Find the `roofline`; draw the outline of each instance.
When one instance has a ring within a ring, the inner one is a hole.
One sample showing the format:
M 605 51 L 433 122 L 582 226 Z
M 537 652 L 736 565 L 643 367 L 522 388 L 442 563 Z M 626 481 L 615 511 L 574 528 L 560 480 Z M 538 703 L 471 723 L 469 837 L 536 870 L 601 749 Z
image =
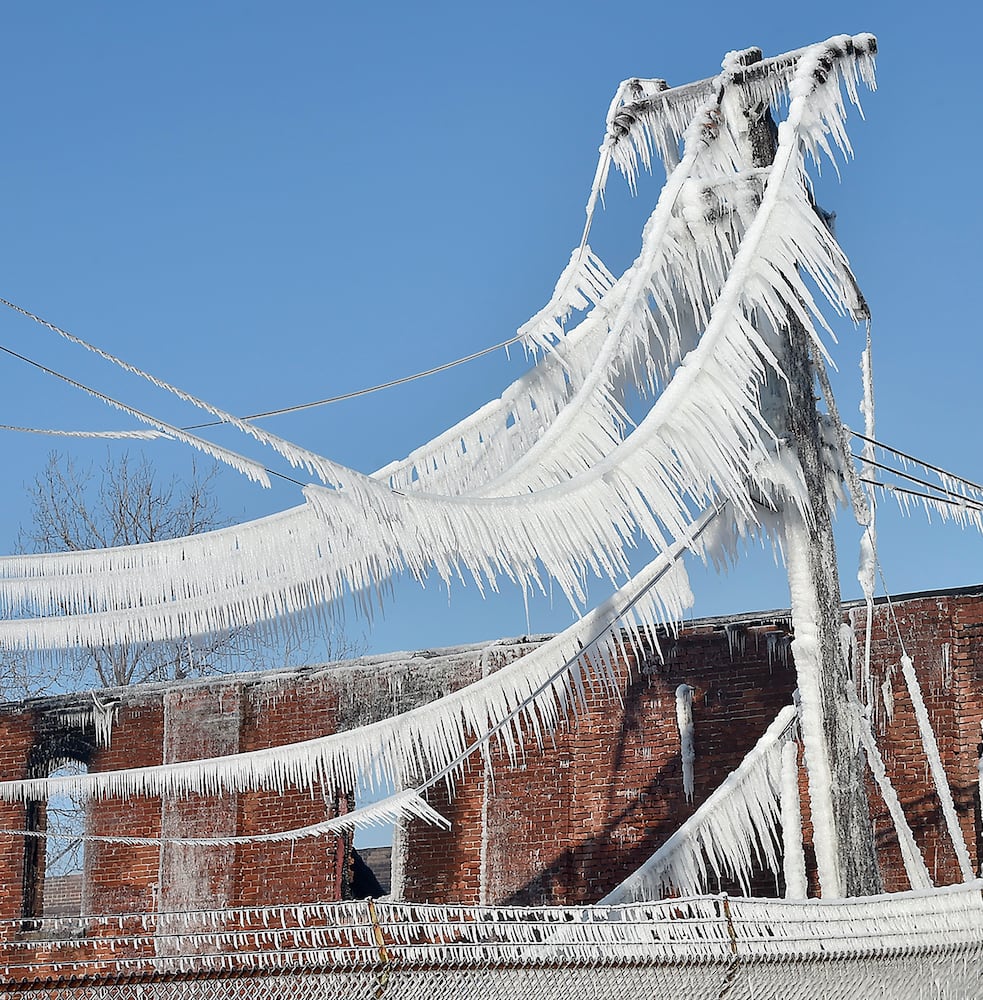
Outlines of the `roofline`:
M 239 685 L 261 684 L 290 677 L 310 679 L 352 669 L 368 670 L 387 664 L 406 664 L 413 660 L 432 660 L 498 648 L 540 644 L 551 637 L 548 633 L 499 638 L 441 648 L 373 654 L 342 661 L 225 674 L 112 688 L 94 689 L 39 696 L 21 700 L 0 702 L 0 714 L 18 710 L 44 710 L 61 706 L 75 706 L 93 696 L 130 701 L 163 693 L 178 687 L 185 689 L 219 684 L 224 680 Z M 728 625 L 738 624 L 746 626 L 790 625 L 791 608 L 776 609 L 683 619 L 679 630 L 723 629 Z M 897 604 L 923 599 L 983 596 L 983 583 L 965 586 L 910 592 L 898 595 L 874 597 L 874 605 Z M 841 602 L 841 608 L 846 611 L 865 607 L 866 601 L 860 598 Z

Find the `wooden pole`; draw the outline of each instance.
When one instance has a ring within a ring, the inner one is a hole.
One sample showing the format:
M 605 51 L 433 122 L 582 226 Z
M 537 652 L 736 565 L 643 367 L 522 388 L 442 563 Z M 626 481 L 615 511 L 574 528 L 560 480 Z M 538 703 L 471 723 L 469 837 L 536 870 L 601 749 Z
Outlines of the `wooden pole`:
M 801 725 L 814 821 L 821 816 L 831 817 L 831 831 L 814 822 L 814 837 L 822 894 L 827 897 L 869 895 L 882 891 L 855 718 L 849 690 L 853 683 L 841 648 L 841 597 L 820 423 L 815 394 L 815 374 L 806 330 L 790 310 L 788 323 L 775 345 L 789 384 L 771 386 L 776 434 L 795 452 L 803 474 L 808 506 L 804 512 L 790 505 L 785 512 L 787 563 L 795 640 L 792 647 L 797 666 L 803 708 Z M 747 108 L 749 154 L 754 167 L 770 166 L 775 158 L 777 131 L 767 106 Z M 741 57 L 750 65 L 761 58 L 760 50 L 750 50 Z

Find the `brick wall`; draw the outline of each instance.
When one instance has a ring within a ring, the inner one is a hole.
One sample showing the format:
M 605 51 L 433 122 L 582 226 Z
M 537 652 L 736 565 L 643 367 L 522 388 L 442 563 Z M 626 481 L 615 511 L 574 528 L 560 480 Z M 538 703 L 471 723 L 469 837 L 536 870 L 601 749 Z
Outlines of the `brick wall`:
M 788 620 L 779 613 L 691 624 L 655 651 L 618 667 L 621 701 L 590 692 L 577 716 L 539 747 L 529 742 L 520 765 L 512 765 L 504 748 L 493 748 L 489 764 L 478 756 L 450 799 L 444 788 L 435 789 L 432 802 L 454 823 L 449 833 L 409 823 L 397 852 L 397 882 L 406 900 L 475 903 L 580 903 L 598 899 L 640 864 L 713 791 L 751 748 L 780 709 L 790 703 L 796 679 L 788 654 Z M 139 766 L 266 747 L 347 729 L 432 700 L 516 658 L 539 640 L 516 640 L 454 650 L 369 658 L 345 665 L 104 693 L 121 701 L 110 747 L 96 748 L 90 732 L 80 729 L 66 735 L 88 742 L 90 771 Z M 983 589 L 897 599 L 893 618 L 881 603 L 872 622 L 871 670 L 864 674 L 862 649 L 867 613 L 862 605 L 845 609 L 860 642 L 854 652 L 854 668 L 873 701 L 883 758 L 937 883 L 959 879 L 901 672 L 898 630 L 915 662 L 943 754 L 966 839 L 978 865 L 981 835 L 977 780 L 983 700 Z M 90 844 L 86 850 L 82 909 L 88 914 L 262 906 L 343 898 L 352 863 L 349 843 L 328 837 L 290 843 L 208 848 Z M 352 806 L 350 788 L 258 793 L 173 799 L 137 798 L 93 802 L 88 811 L 89 833 L 156 837 L 261 833 L 314 823 Z M 0 778 L 23 778 L 43 741 L 67 736 L 57 728 L 74 699 L 63 697 L 0 707 Z M 4 834 L 0 839 L 0 918 L 19 918 L 24 908 L 24 838 Z M 694 687 L 695 800 L 685 801 L 674 695 L 680 683 Z M 887 812 L 875 792 L 872 806 L 888 889 L 907 887 Z M 24 829 L 25 807 L 0 801 L 0 827 Z M 781 879 L 774 873 L 761 873 L 755 889 L 775 893 Z
M 791 703 L 795 671 L 779 656 L 784 629 L 770 621 L 741 625 L 728 634 L 722 623 L 689 628 L 662 643 L 662 652 L 620 667 L 621 705 L 600 694 L 590 695 L 573 723 L 562 727 L 543 748 L 528 746 L 521 766 L 511 766 L 503 749 L 492 752 L 491 775 L 482 761 L 477 764 L 448 807 L 445 795 L 433 803 L 453 821 L 452 832 L 435 832 L 418 823 L 410 826 L 405 851 L 404 896 L 414 901 L 512 903 L 582 903 L 599 899 L 646 859 L 744 757 L 783 706 Z M 683 682 L 695 688 L 693 708 L 696 742 L 694 802 L 684 800 L 675 692 Z
M 640 865 L 737 765 L 782 707 L 791 702 L 795 684 L 787 620 L 781 614 L 695 624 L 663 642 L 663 657 L 654 654 L 621 669 L 622 705 L 592 696 L 574 723 L 554 735 L 544 748 L 528 747 L 522 766 L 514 768 L 501 750 L 492 754 L 491 771 L 479 760 L 450 805 L 444 795 L 433 801 L 454 823 L 454 833 L 436 833 L 417 822 L 405 833 L 403 891 L 407 900 L 439 902 L 577 903 L 598 899 Z M 974 590 L 897 598 L 893 607 L 878 602 L 872 622 L 871 663 L 866 685 L 886 770 L 898 794 L 935 883 L 950 884 L 961 880 L 901 671 L 901 639 L 916 668 L 974 866 L 979 869 L 982 839 L 978 777 L 983 709 L 983 593 Z M 891 819 L 872 780 L 867 783 L 886 889 L 896 891 L 909 888 Z M 693 708 L 696 747 L 694 802 L 685 801 L 675 705 L 675 689 L 684 682 L 695 689 Z M 852 604 L 845 610 L 857 638 L 852 655 L 857 676 L 864 680 L 866 607 Z M 760 872 L 754 891 L 773 894 L 781 889 L 781 873 Z M 805 777 L 802 782 L 807 860 L 812 858 Z

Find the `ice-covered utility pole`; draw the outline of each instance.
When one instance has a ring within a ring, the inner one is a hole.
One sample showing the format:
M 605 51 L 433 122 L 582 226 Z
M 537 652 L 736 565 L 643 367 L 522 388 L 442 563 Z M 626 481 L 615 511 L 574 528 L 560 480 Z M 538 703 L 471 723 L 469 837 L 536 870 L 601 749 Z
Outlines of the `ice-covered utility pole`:
M 788 385 L 772 386 L 775 430 L 794 450 L 803 474 L 808 502 L 806 515 L 791 503 L 784 512 L 785 548 L 795 640 L 792 645 L 802 706 L 800 725 L 809 779 L 809 796 L 820 886 L 825 897 L 870 895 L 882 891 L 859 744 L 854 732 L 857 723 L 848 693 L 852 683 L 841 645 L 841 598 L 820 423 L 815 394 L 815 374 L 806 330 L 789 309 L 789 322 L 775 340 Z M 755 167 L 771 166 L 776 154 L 775 127 L 767 106 L 745 109 L 751 158 Z M 741 58 L 752 64 L 762 57 L 759 50 L 748 50 Z

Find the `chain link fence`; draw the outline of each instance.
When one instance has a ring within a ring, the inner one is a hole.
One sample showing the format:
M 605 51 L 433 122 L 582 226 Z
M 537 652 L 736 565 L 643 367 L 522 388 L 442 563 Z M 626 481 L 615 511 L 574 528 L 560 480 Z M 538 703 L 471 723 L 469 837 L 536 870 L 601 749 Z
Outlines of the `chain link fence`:
M 493 998 L 540 1000 L 546 997 L 628 1000 L 659 996 L 737 1000 L 889 997 L 893 1000 L 965 1000 L 980 996 L 983 979 L 983 882 L 945 889 L 845 901 L 787 901 L 697 897 L 642 905 L 536 909 L 429 906 L 366 901 L 266 909 L 3 922 L 4 994 L 24 1000 L 177 1000 L 273 1000 Z

